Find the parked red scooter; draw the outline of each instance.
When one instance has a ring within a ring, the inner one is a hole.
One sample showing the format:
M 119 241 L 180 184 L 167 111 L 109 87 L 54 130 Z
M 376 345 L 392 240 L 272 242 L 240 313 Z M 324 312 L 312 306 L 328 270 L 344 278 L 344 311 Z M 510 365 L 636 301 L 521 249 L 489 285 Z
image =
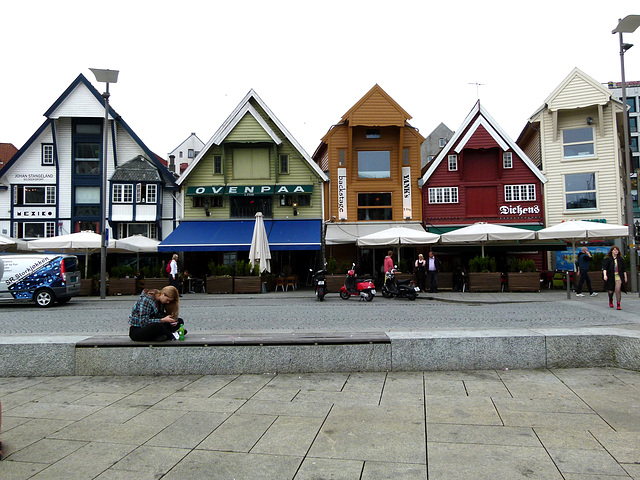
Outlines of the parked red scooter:
M 355 273 L 355 264 L 352 264 L 352 268 L 348 271 L 345 283 L 341 288 L 340 293 L 340 297 L 345 300 L 349 299 L 352 296 L 358 296 L 362 299 L 368 301 L 372 301 L 376 293 L 373 281 L 369 279 L 357 280 Z

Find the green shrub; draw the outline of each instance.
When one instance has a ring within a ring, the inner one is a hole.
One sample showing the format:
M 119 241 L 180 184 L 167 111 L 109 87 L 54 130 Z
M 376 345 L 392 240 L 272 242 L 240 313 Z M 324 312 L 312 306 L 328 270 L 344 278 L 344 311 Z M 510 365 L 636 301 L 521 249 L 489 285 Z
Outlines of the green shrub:
M 589 265 L 589 270 L 592 271 L 598 271 L 602 270 L 602 265 L 603 261 L 606 256 L 606 254 L 601 252 L 597 252 L 593 254 L 593 257 Z
M 335 274 L 337 270 L 337 263 L 335 259 L 336 258 L 330 257 L 327 261 L 327 267 L 326 267 L 329 274 Z
M 111 278 L 124 278 L 128 277 L 133 278 L 136 274 L 136 270 L 131 266 L 116 266 L 111 269 L 109 274 Z
M 515 272 L 535 272 L 536 270 L 535 262 L 530 259 L 517 259 L 511 263 L 510 267 L 510 271 Z
M 496 272 L 496 265 L 495 258 L 491 257 L 483 257 L 477 256 L 469 261 L 469 272 Z

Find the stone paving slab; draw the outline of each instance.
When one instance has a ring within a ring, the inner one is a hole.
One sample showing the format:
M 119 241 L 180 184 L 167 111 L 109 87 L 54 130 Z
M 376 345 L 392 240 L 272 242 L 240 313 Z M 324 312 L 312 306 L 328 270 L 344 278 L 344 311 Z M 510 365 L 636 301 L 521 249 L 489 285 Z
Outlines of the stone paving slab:
M 615 368 L 504 370 L 243 375 L 91 377 L 0 377 L 0 398 L 3 408 L 2 438 L 6 457 L 0 464 L 1 479 L 127 480 L 166 479 L 264 479 L 305 480 L 323 478 L 363 480 L 402 479 L 474 480 L 495 478 L 561 480 L 640 479 L 640 372 Z

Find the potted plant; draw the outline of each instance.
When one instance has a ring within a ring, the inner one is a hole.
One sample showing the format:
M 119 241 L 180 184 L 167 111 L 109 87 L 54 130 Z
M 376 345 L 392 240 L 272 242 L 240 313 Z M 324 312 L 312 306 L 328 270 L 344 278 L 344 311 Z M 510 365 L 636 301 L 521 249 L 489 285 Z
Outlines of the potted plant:
M 328 274 L 325 279 L 328 292 L 339 292 L 344 282 L 346 274 L 346 270 L 343 275 L 338 273 L 338 267 L 336 259 L 334 257 L 330 257 L 327 261 L 327 268 Z
M 602 274 L 602 263 L 607 254 L 600 252 L 595 252 L 589 266 L 590 278 L 592 286 L 593 291 L 598 292 L 604 291 L 604 280 Z M 579 278 L 576 280 L 579 281 Z
M 536 271 L 535 262 L 530 259 L 516 259 L 510 266 L 510 270 L 508 274 L 507 281 L 509 291 L 516 292 L 535 292 L 540 291 L 540 274 Z
M 136 295 L 136 286 L 135 269 L 130 266 L 119 266 L 111 268 L 110 272 L 109 285 L 109 295 Z
M 233 293 L 233 269 L 231 266 L 223 265 L 219 265 L 212 261 L 208 263 L 208 268 L 211 275 L 206 278 L 206 293 Z
M 469 290 L 477 292 L 486 292 L 501 291 L 501 273 L 495 271 L 496 267 L 495 258 L 491 257 L 483 257 L 477 256 L 469 261 Z
M 233 293 L 261 293 L 261 278 L 259 275 L 259 266 L 257 269 L 248 261 L 240 260 L 236 262 L 236 274 L 234 277 Z
M 169 280 L 166 271 L 162 265 L 159 265 L 155 267 L 144 267 L 140 270 L 144 277 L 144 289 L 161 289 L 169 284 Z

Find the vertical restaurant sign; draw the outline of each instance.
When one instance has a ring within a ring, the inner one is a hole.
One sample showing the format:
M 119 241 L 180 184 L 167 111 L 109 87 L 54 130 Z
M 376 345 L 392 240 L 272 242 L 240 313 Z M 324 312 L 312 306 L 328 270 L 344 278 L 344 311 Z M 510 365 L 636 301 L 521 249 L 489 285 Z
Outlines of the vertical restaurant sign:
M 411 184 L 411 172 L 410 167 L 402 167 L 402 183 L 403 205 L 403 219 L 412 218 Z
M 347 177 L 346 168 L 338 168 L 338 209 L 338 216 L 339 220 L 347 220 Z

